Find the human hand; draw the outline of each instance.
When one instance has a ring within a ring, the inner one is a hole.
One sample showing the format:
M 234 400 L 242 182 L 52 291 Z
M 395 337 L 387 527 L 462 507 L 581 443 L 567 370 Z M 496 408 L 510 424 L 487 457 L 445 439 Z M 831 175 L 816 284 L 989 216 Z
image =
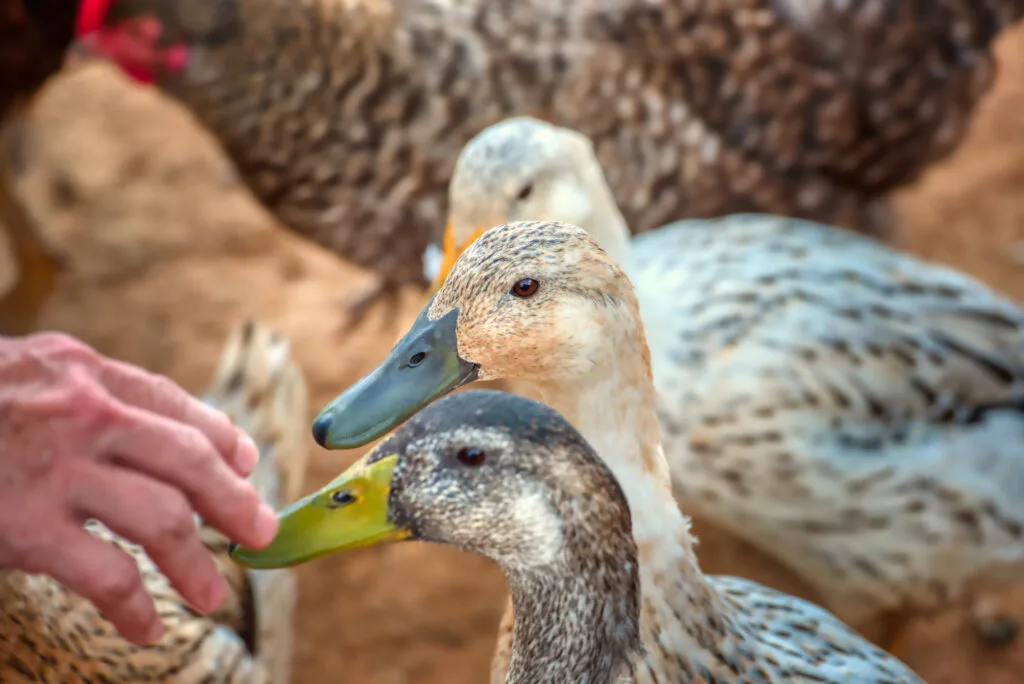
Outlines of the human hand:
M 275 512 L 261 502 L 255 489 L 245 480 L 259 457 L 254 443 L 223 414 L 198 401 L 168 379 L 104 357 L 77 340 L 63 334 L 43 333 L 21 338 L 0 338 L 0 568 L 47 574 L 95 604 L 124 637 L 137 644 L 151 643 L 162 635 L 162 625 L 131 556 L 82 529 L 85 519 L 95 518 L 125 538 L 142 546 L 184 599 L 202 613 L 217 609 L 227 597 L 227 585 L 198 536 L 193 511 L 228 537 L 259 549 L 271 542 L 277 527 Z

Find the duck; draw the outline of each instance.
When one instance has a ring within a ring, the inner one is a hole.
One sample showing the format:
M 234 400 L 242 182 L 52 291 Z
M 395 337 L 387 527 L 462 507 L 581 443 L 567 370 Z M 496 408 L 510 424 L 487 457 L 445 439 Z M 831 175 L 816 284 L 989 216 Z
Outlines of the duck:
M 976 582 L 1001 582 L 1020 575 L 1024 551 L 1024 456 L 1016 446 L 1024 434 L 1024 310 L 966 276 L 833 226 L 771 215 L 739 215 L 675 222 L 633 238 L 614 202 L 588 137 L 529 117 L 517 117 L 484 130 L 461 152 L 450 189 L 450 224 L 457 240 L 468 239 L 482 226 L 522 220 L 562 220 L 585 228 L 633 282 L 649 344 L 660 419 L 677 495 L 690 511 L 771 554 L 810 583 L 833 612 L 853 626 L 877 632 L 883 642 L 908 614 L 935 612 L 971 590 Z M 1015 618 L 971 607 L 979 637 L 994 645 L 1014 640 Z
M 558 413 L 541 403 L 504 392 L 474 389 L 442 398 L 419 413 L 326 486 L 279 513 L 280 530 L 270 546 L 260 551 L 234 546 L 230 555 L 237 563 L 256 569 L 287 567 L 331 553 L 398 541 L 414 540 L 444 544 L 484 556 L 501 567 L 519 616 L 508 683 L 541 684 L 633 682 L 635 665 L 642 649 L 639 633 L 640 601 L 637 550 L 632 534 L 630 510 L 618 481 L 585 440 Z
M 975 103 L 988 88 L 993 70 L 989 49 L 996 34 L 1020 13 L 992 9 L 1022 0 L 956 1 L 956 11 L 930 12 L 926 22 L 896 1 L 874 3 L 853 22 L 832 4 L 813 5 L 732 0 L 717 4 L 616 2 L 621 18 L 592 2 L 384 0 L 81 0 L 74 50 L 107 59 L 137 83 L 154 87 L 187 110 L 219 144 L 242 183 L 281 224 L 375 275 L 371 286 L 348 297 L 341 331 L 350 331 L 376 303 L 392 304 L 384 323 L 395 319 L 402 289 L 426 289 L 419 257 L 441 227 L 454 160 L 465 143 L 483 128 L 511 115 L 532 115 L 583 131 L 596 141 L 618 202 L 632 227 L 641 231 L 678 219 L 754 210 L 799 216 L 874 234 L 896 231 L 887 195 L 959 141 Z M 665 54 L 655 52 L 626 4 L 662 8 L 675 28 L 665 39 Z M 676 53 L 695 43 L 702 49 L 692 68 L 711 72 L 725 87 L 693 79 Z M 899 158 L 901 173 L 872 176 L 879 150 Z M 844 32 L 819 43 L 818 20 L 839 24 Z M 899 156 L 896 138 L 909 132 L 916 157 Z M 973 40 L 967 51 L 959 32 Z
M 137 646 L 123 639 L 93 605 L 47 576 L 0 570 L 0 680 L 9 684 L 89 682 L 134 683 L 143 681 L 182 684 L 233 682 L 288 684 L 290 678 L 297 579 L 288 569 L 259 573 L 243 569 L 228 557 L 229 540 L 197 519 L 201 537 L 229 585 L 229 598 L 219 610 L 207 616 L 197 614 L 184 602 L 142 548 L 125 540 L 97 521 L 88 520 L 85 528 L 97 537 L 122 549 L 133 559 L 162 620 L 165 634 L 152 646 Z M 225 412 L 255 440 L 261 456 L 250 478 L 259 495 L 278 509 L 300 496 L 308 454 L 305 428 L 309 401 L 304 374 L 292 357 L 288 339 L 255 320 L 245 320 L 230 331 L 210 384 L 200 399 Z
M 662 681 L 719 681 L 920 682 L 914 672 L 818 606 L 740 578 L 703 576 L 696 557 L 690 523 L 677 504 L 662 444 L 649 352 L 635 294 L 627 276 L 582 228 L 557 222 L 520 222 L 494 227 L 475 241 L 460 257 L 440 290 L 378 368 L 343 392 L 321 411 L 312 428 L 317 443 L 329 449 L 349 449 L 382 436 L 435 400 L 471 382 L 508 379 L 532 382 L 545 403 L 564 417 L 600 455 L 620 483 L 630 509 L 639 570 L 641 605 L 640 633 L 645 652 L 633 680 L 647 684 Z

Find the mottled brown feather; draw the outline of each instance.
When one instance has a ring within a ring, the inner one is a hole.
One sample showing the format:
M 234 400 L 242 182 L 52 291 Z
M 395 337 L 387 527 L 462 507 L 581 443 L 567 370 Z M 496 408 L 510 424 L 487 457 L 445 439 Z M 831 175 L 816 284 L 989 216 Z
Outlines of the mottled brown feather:
M 916 179 L 925 167 L 950 152 L 965 132 L 974 107 L 993 82 L 995 67 L 990 47 L 1000 30 L 1024 16 L 1022 0 L 748 0 L 590 0 L 594 31 L 626 44 L 649 60 L 671 65 L 671 73 L 685 84 L 688 106 L 729 145 L 760 161 L 773 172 L 816 171 L 837 184 L 870 197 Z
M 990 37 L 1016 13 L 1000 14 L 945 53 L 935 41 L 960 28 L 947 13 L 923 20 L 907 9 L 905 22 L 889 21 L 895 2 L 871 4 L 886 11 L 883 22 L 862 20 L 863 29 L 838 41 L 836 30 L 858 25 L 826 3 L 779 9 L 762 0 L 688 2 L 686 12 L 671 4 L 618 3 L 604 14 L 594 3 L 409 1 L 395 4 L 365 0 L 120 0 L 116 18 L 154 12 L 168 27 L 167 38 L 193 45 L 190 68 L 160 84 L 215 134 L 253 192 L 284 224 L 357 263 L 378 270 L 389 283 L 425 283 L 420 256 L 445 223 L 447 185 L 459 150 L 478 131 L 512 114 L 527 114 L 577 129 L 591 138 L 628 224 L 638 233 L 677 219 L 753 211 L 805 217 L 878 235 L 893 229 L 884 195 L 956 142 L 971 108 L 991 80 Z M 651 12 L 670 29 L 667 38 L 637 25 Z M 890 70 L 894 75 L 877 88 L 866 87 Z M 830 51 L 810 40 L 828 36 Z M 867 50 L 884 37 L 884 53 Z

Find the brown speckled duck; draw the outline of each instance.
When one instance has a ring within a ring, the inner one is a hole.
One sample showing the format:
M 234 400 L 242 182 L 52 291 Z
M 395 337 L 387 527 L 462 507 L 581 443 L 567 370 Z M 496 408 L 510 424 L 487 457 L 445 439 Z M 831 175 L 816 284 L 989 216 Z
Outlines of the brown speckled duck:
M 635 672 L 635 682 L 695 681 L 764 682 L 919 682 L 913 672 L 819 607 L 744 579 L 703 576 L 695 557 L 689 523 L 676 504 L 663 448 L 648 348 L 636 297 L 627 276 L 583 229 L 559 223 L 517 223 L 497 227 L 484 234 L 462 255 L 440 290 L 382 365 L 323 409 L 314 426 L 314 437 L 327 448 L 352 448 L 379 437 L 438 397 L 474 380 L 517 379 L 534 383 L 546 403 L 563 415 L 594 447 L 618 479 L 631 509 L 633 536 L 637 545 L 641 591 L 641 637 L 646 651 Z M 505 660 L 493 682 L 504 680 Z
M 136 646 L 123 639 L 92 605 L 48 577 L 8 571 L 0 572 L 0 680 L 7 684 L 61 684 L 162 682 L 168 684 L 286 684 L 290 679 L 292 648 L 292 617 L 297 594 L 297 580 L 288 570 L 258 573 L 244 570 L 228 558 L 228 541 L 212 528 L 201 527 L 201 536 L 213 554 L 231 589 L 227 603 L 211 616 L 199 616 L 183 601 L 141 548 L 125 541 L 93 520 L 86 527 L 99 538 L 119 546 L 133 557 L 164 624 L 165 634 L 154 646 Z M 257 441 L 261 458 L 250 478 L 261 497 L 278 507 L 300 495 L 308 452 L 305 445 L 308 395 L 303 374 L 290 355 L 289 342 L 256 322 L 238 325 L 226 344 L 219 367 L 203 399 L 227 413 Z
M 639 60 L 666 65 L 685 86 L 687 105 L 727 146 L 759 161 L 771 175 L 814 171 L 842 187 L 868 196 L 916 179 L 927 165 L 950 152 L 966 132 L 972 111 L 994 81 L 996 66 L 991 47 L 1004 28 L 1024 18 L 1024 0 L 940 0 L 914 3 L 875 0 L 585 0 L 589 31 L 628 47 Z
M 216 136 L 252 192 L 283 224 L 380 275 L 379 286 L 352 301 L 353 322 L 378 295 L 394 295 L 401 284 L 427 284 L 419 257 L 444 220 L 446 190 L 458 151 L 478 131 L 510 115 L 532 115 L 579 130 L 593 139 L 617 201 L 633 230 L 643 231 L 673 220 L 753 210 L 804 217 L 875 234 L 887 233 L 892 222 L 883 196 L 959 139 L 967 114 L 990 79 L 989 42 L 1014 13 L 997 13 L 986 4 L 960 1 L 966 17 L 939 10 L 925 22 L 894 0 L 861 3 L 885 14 L 878 22 L 865 10 L 861 24 L 831 18 L 840 2 L 774 3 L 764 0 L 675 3 L 619 2 L 623 31 L 611 36 L 616 17 L 591 4 L 542 0 L 403 0 L 86 0 L 90 20 L 80 25 L 86 42 L 140 80 L 150 80 L 183 104 Z M 673 23 L 662 52 L 653 52 L 632 11 L 637 8 L 662 11 Z M 970 28 L 973 50 L 945 50 L 935 37 L 957 36 L 961 25 Z M 856 37 L 819 34 L 820 23 L 860 32 Z M 901 164 L 882 158 L 884 174 L 873 170 L 877 146 Z M 701 50 L 692 70 L 684 69 L 690 44 Z M 947 61 L 919 60 L 922 43 Z M 876 44 L 879 28 L 904 41 Z M 913 138 L 899 148 L 900 135 Z

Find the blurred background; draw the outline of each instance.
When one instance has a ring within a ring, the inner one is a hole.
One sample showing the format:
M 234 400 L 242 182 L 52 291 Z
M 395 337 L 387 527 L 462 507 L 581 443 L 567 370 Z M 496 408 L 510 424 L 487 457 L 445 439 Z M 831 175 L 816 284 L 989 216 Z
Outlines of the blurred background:
M 374 277 L 275 224 L 237 179 L 211 139 L 184 110 L 150 89 L 132 85 L 111 66 L 93 64 L 66 72 L 49 84 L 32 111 L 32 147 L 20 188 L 50 241 L 70 258 L 39 327 L 70 332 L 105 353 L 168 375 L 195 392 L 205 386 L 229 329 L 242 317 L 253 316 L 288 336 L 310 382 L 313 412 L 377 364 L 419 311 L 421 295 L 409 288 L 398 327 L 383 326 L 381 312 L 373 310 L 360 328 L 343 340 L 336 332 L 345 297 L 369 284 Z M 301 591 L 293 682 L 361 681 L 370 684 L 484 682 L 506 593 L 498 571 L 480 558 L 433 546 L 409 544 L 322 559 L 299 569 Z M 1018 28 L 999 40 L 999 80 L 977 112 L 971 132 L 957 152 L 898 195 L 897 208 L 905 229 L 901 244 L 913 253 L 958 267 L 1016 298 L 1024 297 L 1024 29 Z M 932 683 L 1003 684 L 1024 681 L 1024 638 L 999 651 L 981 646 L 959 608 L 933 617 L 910 617 L 899 625 L 895 653 Z M 758 554 L 698 521 L 700 563 L 707 572 L 742 574 L 813 599 L 797 581 Z M 359 452 L 323 452 L 309 440 L 312 457 L 306 489 L 315 489 L 342 470 Z M 993 605 L 1024 620 L 1024 592 L 992 594 Z M 11 284 L 14 271 L 0 233 L 0 294 Z

